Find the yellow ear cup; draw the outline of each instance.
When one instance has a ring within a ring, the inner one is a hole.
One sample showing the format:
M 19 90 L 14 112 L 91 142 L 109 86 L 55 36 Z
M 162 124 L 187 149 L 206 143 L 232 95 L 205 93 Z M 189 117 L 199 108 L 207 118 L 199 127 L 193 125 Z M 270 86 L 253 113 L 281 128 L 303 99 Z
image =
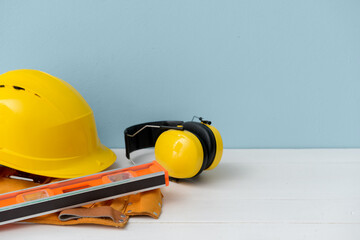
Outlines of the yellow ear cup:
M 160 135 L 156 142 L 155 147 L 155 157 L 158 162 L 166 169 L 171 177 L 178 178 L 190 178 L 194 176 L 199 172 L 201 168 L 203 163 L 203 159 L 204 155 L 203 150 L 201 143 L 197 137 L 193 134 L 188 131 L 168 130 Z
M 205 124 L 206 126 L 210 128 L 210 129 L 213 133 L 215 137 L 216 143 L 216 152 L 213 163 L 211 164 L 209 168 L 205 169 L 207 170 L 211 170 L 215 168 L 219 163 L 221 159 L 223 152 L 223 142 L 219 131 L 214 127 L 210 125 L 206 124 Z

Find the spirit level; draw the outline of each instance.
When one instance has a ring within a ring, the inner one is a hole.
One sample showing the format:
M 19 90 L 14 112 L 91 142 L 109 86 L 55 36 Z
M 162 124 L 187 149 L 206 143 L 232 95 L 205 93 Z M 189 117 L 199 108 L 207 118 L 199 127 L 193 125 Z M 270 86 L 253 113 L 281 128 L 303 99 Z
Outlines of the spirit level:
M 158 188 L 169 185 L 168 175 L 167 171 L 159 164 L 155 160 L 153 162 L 122 169 L 117 169 L 90 175 L 29 188 L 0 195 L 0 225 L 27 219 L 34 217 L 88 204 L 94 202 L 107 200 L 126 195 Z

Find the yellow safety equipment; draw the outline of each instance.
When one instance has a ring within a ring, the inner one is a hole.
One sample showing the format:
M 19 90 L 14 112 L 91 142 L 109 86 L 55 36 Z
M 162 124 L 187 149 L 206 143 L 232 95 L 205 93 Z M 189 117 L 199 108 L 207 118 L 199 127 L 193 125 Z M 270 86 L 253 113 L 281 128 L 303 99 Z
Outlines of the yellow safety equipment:
M 109 149 L 102 145 L 98 137 L 93 112 L 82 96 L 70 85 L 64 81 L 41 71 L 33 70 L 16 70 L 0 75 L 0 164 L 25 172 L 57 178 L 72 178 L 94 173 L 107 168 L 116 160 L 116 155 Z
M 129 127 L 125 131 L 125 137 L 126 155 L 128 159 L 132 151 L 149 147 L 155 147 L 155 159 L 166 169 L 171 177 L 178 179 L 182 179 L 191 178 L 199 175 L 204 170 L 210 170 L 215 168 L 219 163 L 221 159 L 223 151 L 223 144 L 221 136 L 218 130 L 212 126 L 210 121 L 203 120 L 200 117 L 201 122 L 164 121 L 154 122 L 150 122 Z

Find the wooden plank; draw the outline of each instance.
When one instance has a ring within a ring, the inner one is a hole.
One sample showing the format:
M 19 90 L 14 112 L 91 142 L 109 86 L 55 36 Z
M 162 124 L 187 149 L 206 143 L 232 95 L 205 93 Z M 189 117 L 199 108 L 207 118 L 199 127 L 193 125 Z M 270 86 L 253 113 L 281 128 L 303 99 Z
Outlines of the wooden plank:
M 217 169 L 203 173 L 198 179 L 176 183 L 171 183 L 170 187 L 163 189 L 164 197 L 164 209 L 160 222 L 246 222 L 329 223 L 360 223 L 360 160 L 356 157 L 360 150 L 320 150 L 226 150 L 222 161 Z M 143 158 L 151 159 L 152 155 L 151 151 L 145 151 Z M 152 221 L 139 218 L 134 221 Z M 181 204 L 181 211 L 177 210 Z
M 274 239 L 279 240 L 317 240 L 321 239 L 332 240 L 346 239 L 347 240 L 358 240 L 360 237 L 360 224 L 289 224 L 285 223 L 279 224 L 265 223 L 224 223 L 165 223 L 161 224 L 154 222 L 152 223 L 135 223 L 131 222 L 123 229 L 101 226 L 89 225 L 65 227 L 57 226 L 50 226 L 27 224 L 15 224 L 10 228 L 4 229 L 0 225 L 1 239 L 25 239 L 48 240 L 50 236 L 53 240 L 74 239 L 84 239 L 88 240 L 109 239 L 125 239 L 129 240 L 136 239 L 169 239 L 173 240 L 196 239 L 216 240 L 223 239 L 270 240 Z
M 182 239 L 204 238 L 209 239 L 281 239 L 344 239 L 351 240 L 360 239 L 360 149 L 288 149 L 284 150 L 268 149 L 233 150 L 227 149 L 218 168 L 203 173 L 199 178 L 172 184 L 162 190 L 164 195 L 163 212 L 158 220 L 146 217 L 133 217 L 123 230 L 100 226 L 83 226 L 63 227 L 27 224 L 13 224 L 9 226 L 0 226 L 1 237 L 13 239 L 49 239 L 43 232 L 51 232 L 54 240 L 67 238 L 86 239 L 113 238 L 117 236 L 128 239 L 137 239 L 145 237 L 149 239 L 161 238 Z M 153 149 L 132 153 L 132 159 L 138 164 L 154 160 Z M 112 168 L 130 166 L 130 162 L 125 159 L 124 149 L 115 149 L 118 159 Z

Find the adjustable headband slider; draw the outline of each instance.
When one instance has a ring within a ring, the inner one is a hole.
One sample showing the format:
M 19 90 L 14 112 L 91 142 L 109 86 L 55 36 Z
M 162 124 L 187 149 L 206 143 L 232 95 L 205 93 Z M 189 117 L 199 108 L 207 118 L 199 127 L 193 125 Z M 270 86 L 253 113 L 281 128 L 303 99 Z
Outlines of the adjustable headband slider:
M 203 119 L 203 117 L 201 117 L 193 116 L 192 121 L 194 121 L 194 118 L 200 119 L 199 120 L 201 123 L 211 125 L 211 121 Z
M 130 134 L 126 133 L 126 136 L 130 137 L 134 137 L 145 129 L 148 128 L 155 128 L 169 130 L 171 129 L 176 130 L 183 130 L 183 127 L 181 126 L 166 126 L 150 125 L 146 125 L 144 126 L 133 134 Z
M 200 123 L 211 125 L 211 121 L 207 120 L 205 120 L 201 117 L 198 119 L 202 122 Z

